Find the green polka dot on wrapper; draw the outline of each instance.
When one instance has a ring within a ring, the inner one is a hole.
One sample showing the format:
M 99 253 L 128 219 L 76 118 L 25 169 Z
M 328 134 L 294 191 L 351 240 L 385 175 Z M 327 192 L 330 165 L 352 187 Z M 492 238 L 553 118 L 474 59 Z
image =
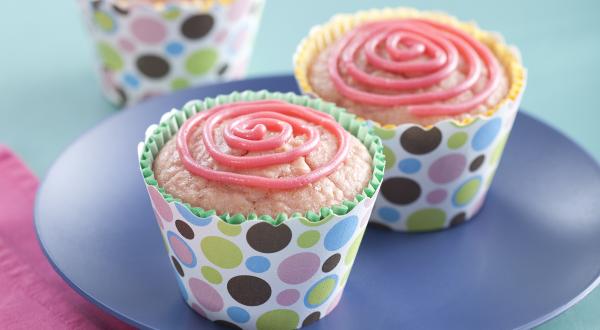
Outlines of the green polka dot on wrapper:
M 342 286 L 344 286 L 346 283 L 349 277 L 351 270 L 348 270 L 343 276 L 341 281 L 340 284 Z
M 364 232 L 358 236 L 354 241 L 350 247 L 347 253 L 344 261 L 345 265 L 351 265 L 355 258 L 357 254 Z
M 468 134 L 465 132 L 457 132 L 450 136 L 448 140 L 448 147 L 451 149 L 457 149 L 463 146 L 466 142 L 468 138 Z
M 508 134 L 504 136 L 503 136 L 495 147 L 494 147 L 490 157 L 490 164 L 494 165 L 498 163 L 500 159 L 505 146 L 509 136 Z
M 333 217 L 332 215 L 329 216 L 317 222 L 314 222 L 308 219 L 303 217 L 299 218 L 300 222 L 306 226 L 311 227 L 315 227 L 323 225 L 329 222 Z
M 472 200 L 478 192 L 482 182 L 481 177 L 475 177 L 470 179 L 464 183 L 458 188 L 453 197 L 453 203 L 457 206 L 463 206 L 467 204 L 472 201 Z
M 177 19 L 180 15 L 180 9 L 176 8 L 168 8 L 162 13 L 162 17 L 167 20 L 173 20 Z
M 208 73 L 215 64 L 218 58 L 218 54 L 216 50 L 212 48 L 205 48 L 194 52 L 190 54 L 186 60 L 185 65 L 186 70 L 191 74 L 199 76 Z
M 322 279 L 311 287 L 307 293 L 304 302 L 306 306 L 310 308 L 314 308 L 319 306 L 323 304 L 332 294 L 338 283 L 338 277 L 335 275 L 331 275 Z
M 203 266 L 201 269 L 201 272 L 204 278 L 209 282 L 213 284 L 220 284 L 222 281 L 222 277 L 220 273 L 218 271 L 211 267 L 207 266 Z
M 298 238 L 297 242 L 299 247 L 304 248 L 309 248 L 315 245 L 320 239 L 320 235 L 319 231 L 315 230 L 310 230 L 301 234 Z
M 118 71 L 122 69 L 124 65 L 123 59 L 119 53 L 111 46 L 107 43 L 101 42 L 97 45 L 100 58 L 105 66 L 109 69 L 114 71 Z
M 102 11 L 96 11 L 94 14 L 94 21 L 97 26 L 102 30 L 106 32 L 109 32 L 114 30 L 115 28 L 115 24 L 113 20 L 110 15 Z
M 408 231 L 427 231 L 440 229 L 444 228 L 446 218 L 446 214 L 443 210 L 435 208 L 428 208 L 419 210 L 413 213 L 408 217 L 406 225 Z
M 190 86 L 190 84 L 188 80 L 184 78 L 176 78 L 172 80 L 170 85 L 172 90 L 177 90 L 184 89 Z
M 297 313 L 291 310 L 283 309 L 269 311 L 263 314 L 257 319 L 256 326 L 258 330 L 288 330 L 297 329 L 299 321 L 299 317 Z
M 215 236 L 210 236 L 204 238 L 201 242 L 201 249 L 207 259 L 218 267 L 229 269 L 234 268 L 241 264 L 243 258 L 241 250 L 233 243 L 223 238 Z
M 228 236 L 236 236 L 240 234 L 242 229 L 240 225 L 230 224 L 223 221 L 219 221 L 217 225 L 219 230 L 224 234 Z
M 392 139 L 395 135 L 396 127 L 392 125 L 386 125 L 382 127 L 382 126 L 375 125 L 374 127 L 373 125 L 373 132 L 383 140 L 385 140 Z
M 386 170 L 394 167 L 396 163 L 396 157 L 394 153 L 391 149 L 384 145 L 383 148 L 383 152 L 385 156 L 386 160 L 385 167 Z

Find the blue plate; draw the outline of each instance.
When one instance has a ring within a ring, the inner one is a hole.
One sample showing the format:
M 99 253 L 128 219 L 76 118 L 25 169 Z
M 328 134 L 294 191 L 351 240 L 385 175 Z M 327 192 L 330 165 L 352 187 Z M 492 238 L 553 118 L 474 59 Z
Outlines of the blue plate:
M 429 329 L 433 328 L 482 329 L 528 328 L 537 325 L 555 316 L 580 300 L 598 284 L 600 271 L 600 168 L 594 160 L 575 144 L 560 133 L 526 114 L 520 113 L 485 205 L 474 221 L 447 231 L 425 234 L 403 234 L 372 228 L 368 229 L 340 305 L 327 317 L 313 325 L 311 329 Z M 148 197 L 138 169 L 136 146 L 142 139 L 147 126 L 158 121 L 162 113 L 174 107 L 181 107 L 187 100 L 247 89 L 266 89 L 282 91 L 298 91 L 292 76 L 276 76 L 221 84 L 188 90 L 150 101 L 113 116 L 80 138 L 67 149 L 51 168 L 38 194 L 35 213 L 35 222 L 40 242 L 51 262 L 64 279 L 77 291 L 107 311 L 136 326 L 159 329 L 218 328 L 214 324 L 195 314 L 182 300 L 156 225 Z

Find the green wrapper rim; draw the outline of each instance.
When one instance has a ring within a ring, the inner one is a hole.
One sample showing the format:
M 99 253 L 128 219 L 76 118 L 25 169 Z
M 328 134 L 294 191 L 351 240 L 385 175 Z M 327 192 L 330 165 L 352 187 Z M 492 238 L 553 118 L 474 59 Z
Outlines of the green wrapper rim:
M 224 221 L 231 224 L 239 224 L 247 220 L 263 220 L 276 226 L 290 218 L 304 218 L 310 222 L 318 222 L 336 215 L 341 216 L 348 214 L 357 204 L 367 198 L 372 198 L 378 189 L 383 179 L 385 164 L 382 141 L 365 122 L 358 121 L 355 115 L 348 112 L 332 103 L 308 96 L 291 93 L 270 92 L 266 90 L 260 91 L 250 91 L 236 92 L 202 100 L 194 100 L 186 103 L 182 109 L 174 112 L 171 116 L 157 125 L 143 143 L 143 149 L 139 158 L 140 168 L 146 184 L 155 187 L 167 202 L 177 202 L 183 205 L 195 215 L 202 218 L 216 215 Z M 329 114 L 347 131 L 358 139 L 368 150 L 372 158 L 373 172 L 367 186 L 351 200 L 345 200 L 338 204 L 321 208 L 318 213 L 310 211 L 304 213 L 296 212 L 289 215 L 285 213 L 278 213 L 274 219 L 271 215 L 241 214 L 217 213 L 214 209 L 206 210 L 200 207 L 194 207 L 167 193 L 156 181 L 152 167 L 155 157 L 166 142 L 175 136 L 184 122 L 198 112 L 210 109 L 218 105 L 242 101 L 265 100 L 267 99 L 281 100 L 289 103 L 308 107 Z

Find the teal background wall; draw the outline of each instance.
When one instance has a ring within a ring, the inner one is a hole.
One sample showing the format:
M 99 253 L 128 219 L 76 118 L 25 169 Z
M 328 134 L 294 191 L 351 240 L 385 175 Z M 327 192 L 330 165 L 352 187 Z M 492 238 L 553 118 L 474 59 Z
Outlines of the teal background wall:
M 533 1 L 515 0 L 493 1 L 437 1 L 433 0 L 399 1 L 268 0 L 249 72 L 251 76 L 291 72 L 291 58 L 297 44 L 312 25 L 326 21 L 333 13 L 388 6 L 410 6 L 422 9 L 437 9 L 446 11 L 464 20 L 476 20 L 483 28 L 502 32 L 508 42 L 519 46 L 528 72 L 528 85 L 522 106 L 528 112 L 558 128 L 586 148 L 596 159 L 600 159 L 600 50 L 600 1 Z M 60 152 L 82 133 L 117 111 L 104 100 L 92 68 L 92 49 L 83 27 L 75 0 L 67 1 L 28 0 L 24 1 L 3 1 L 0 6 L 0 142 L 14 149 L 38 175 L 42 176 Z M 600 290 L 595 290 L 590 296 L 557 318 L 543 325 L 541 329 L 585 329 L 600 328 Z

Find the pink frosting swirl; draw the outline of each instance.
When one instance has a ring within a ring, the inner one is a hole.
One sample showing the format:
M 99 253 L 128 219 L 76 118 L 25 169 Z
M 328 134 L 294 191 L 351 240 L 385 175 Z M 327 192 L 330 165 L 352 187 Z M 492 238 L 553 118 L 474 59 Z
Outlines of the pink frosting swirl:
M 217 106 L 211 109 L 197 113 L 183 124 L 177 136 L 177 149 L 184 166 L 189 172 L 213 181 L 254 187 L 280 189 L 290 189 L 304 186 L 332 173 L 345 159 L 349 149 L 348 134 L 331 116 L 313 109 L 276 100 L 257 101 L 239 102 Z M 335 136 L 338 142 L 338 148 L 333 158 L 327 163 L 301 176 L 282 178 L 270 178 L 239 173 L 220 171 L 203 166 L 192 157 L 189 148 L 190 138 L 201 123 L 205 123 L 202 129 L 202 142 L 207 152 L 218 164 L 237 169 L 249 169 L 289 163 L 312 152 L 320 142 L 320 133 L 316 126 L 322 127 Z M 215 143 L 214 132 L 225 121 L 230 121 L 224 126 L 223 135 L 225 143 L 231 148 L 251 152 L 273 152 L 256 155 L 238 156 L 222 152 Z M 293 138 L 301 135 L 305 137 L 304 144 L 286 151 L 275 152 Z
M 409 112 L 418 116 L 455 115 L 469 111 L 484 103 L 493 92 L 500 82 L 500 67 L 498 61 L 487 47 L 466 33 L 451 26 L 423 19 L 397 19 L 364 24 L 347 33 L 333 51 L 328 63 L 328 71 L 335 86 L 340 94 L 356 102 L 384 107 L 406 106 Z M 484 87 L 467 100 L 457 103 L 443 103 L 471 89 L 477 83 L 483 73 L 483 65 L 487 72 L 487 79 Z M 442 90 L 416 91 L 435 86 L 458 70 L 465 73 L 465 79 L 454 86 Z M 362 51 L 369 67 L 378 71 L 396 75 L 403 75 L 404 78 L 393 78 L 372 74 L 371 70 L 362 69 L 355 63 L 357 56 Z M 350 85 L 349 80 L 359 83 L 359 87 Z M 459 66 L 461 57 L 465 63 Z

